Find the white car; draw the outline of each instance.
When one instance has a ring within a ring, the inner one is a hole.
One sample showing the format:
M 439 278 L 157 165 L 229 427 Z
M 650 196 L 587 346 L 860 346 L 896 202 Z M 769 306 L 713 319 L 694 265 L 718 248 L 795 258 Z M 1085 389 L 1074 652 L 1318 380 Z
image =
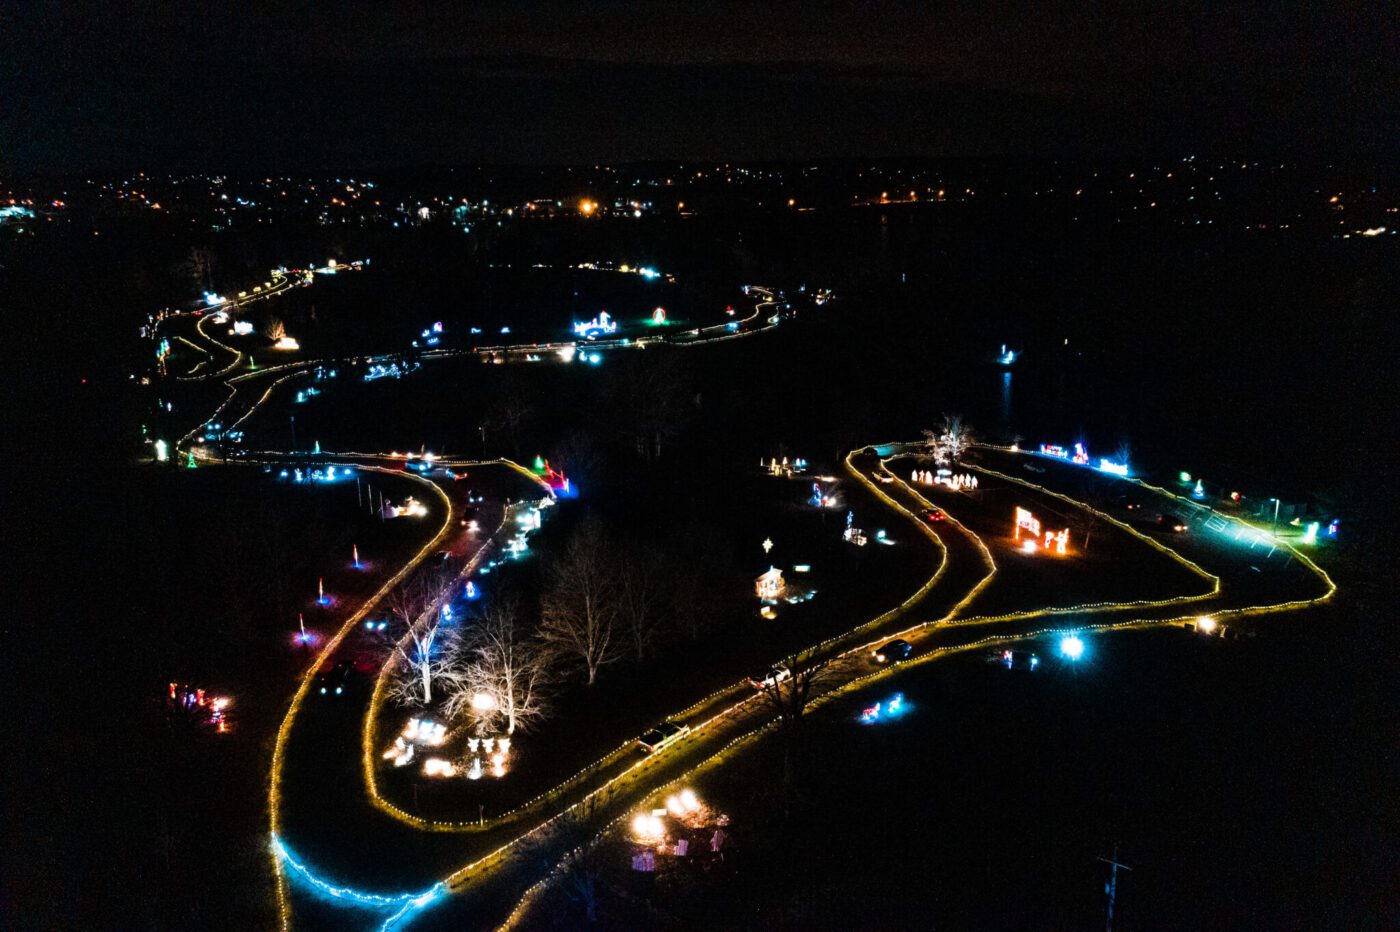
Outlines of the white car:
M 755 689 L 763 690 L 773 687 L 791 677 L 791 671 L 784 666 L 774 666 L 763 674 L 748 677 L 748 681 Z

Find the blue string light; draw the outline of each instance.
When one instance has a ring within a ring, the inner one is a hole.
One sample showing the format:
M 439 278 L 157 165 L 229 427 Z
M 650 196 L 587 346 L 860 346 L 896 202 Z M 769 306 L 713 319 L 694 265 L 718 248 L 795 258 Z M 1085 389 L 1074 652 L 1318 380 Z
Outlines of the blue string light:
M 423 892 L 386 895 L 363 893 L 347 887 L 337 887 L 317 877 L 303 864 L 294 858 L 280 838 L 273 834 L 271 841 L 272 848 L 277 857 L 317 890 L 331 897 L 363 907 L 374 908 L 400 907 L 386 919 L 379 928 L 384 932 L 410 914 L 431 904 L 445 894 L 447 889 L 445 883 L 439 882 Z

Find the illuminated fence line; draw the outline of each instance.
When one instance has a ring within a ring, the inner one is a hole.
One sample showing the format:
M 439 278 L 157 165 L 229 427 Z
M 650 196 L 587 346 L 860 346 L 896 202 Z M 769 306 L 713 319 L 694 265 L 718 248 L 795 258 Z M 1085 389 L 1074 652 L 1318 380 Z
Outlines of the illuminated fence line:
M 442 832 L 481 832 L 492 829 L 538 805 L 566 794 L 589 776 L 616 763 L 622 755 L 634 749 L 635 741 L 629 740 L 583 768 L 554 787 L 489 819 L 430 819 L 409 814 L 378 796 L 373 777 L 369 778 L 372 803 L 400 820 L 424 830 Z M 895 607 L 860 625 L 808 647 L 804 652 L 817 652 L 886 623 L 911 608 L 927 595 L 946 572 L 949 556 L 947 547 L 937 535 L 908 510 L 901 507 L 855 469 L 850 460 L 858 451 L 854 451 L 846 457 L 846 468 L 873 492 L 912 523 L 935 544 L 940 553 L 940 561 L 934 573 L 915 593 Z M 737 710 L 756 696 L 744 680 L 719 689 L 682 710 L 666 716 L 667 720 L 680 720 L 727 694 L 740 693 L 745 697 L 691 728 L 691 735 L 683 740 L 687 743 L 702 729 Z M 603 788 L 628 775 L 638 766 L 655 759 L 648 757 L 602 784 Z M 364 759 L 367 767 L 372 764 L 371 748 L 366 743 Z
M 1165 619 L 1137 619 L 1072 626 L 1047 626 L 1031 631 L 1002 635 L 991 635 L 963 644 L 938 646 L 923 654 L 890 664 L 886 667 L 855 678 L 821 693 L 808 703 L 808 710 L 817 709 L 841 696 L 867 687 L 879 680 L 894 676 L 903 669 L 979 648 L 1037 640 L 1056 633 L 1088 631 L 1104 633 L 1114 631 L 1164 627 L 1193 621 L 1195 616 L 1178 616 Z M 1287 545 L 1307 567 L 1324 581 L 1327 587 L 1323 595 L 1310 599 L 1291 600 L 1286 602 L 1229 609 L 1214 613 L 1217 618 L 1243 617 L 1302 609 L 1330 601 L 1337 588 L 1329 575 L 1309 558 Z M 769 720 L 735 738 L 675 780 L 694 774 L 740 744 L 755 740 L 777 723 Z M 500 928 L 513 929 L 534 898 L 549 884 L 558 871 L 557 866 L 550 874 L 528 887 Z M 598 837 L 610 830 L 625 816 L 619 816 L 605 826 Z M 1202 570 L 1205 575 L 1215 578 L 1218 590 L 1219 578 Z M 977 588 L 989 581 L 995 569 Z M 989 559 L 991 553 L 981 546 Z M 923 496 L 913 493 L 917 499 L 923 500 Z
M 1124 481 L 1154 493 L 1208 512 L 1224 521 L 1226 525 L 1235 524 L 1254 532 L 1287 550 L 1327 585 L 1328 590 L 1322 600 L 1330 599 L 1337 589 L 1329 574 L 1290 542 L 1238 516 L 1224 513 L 1213 507 L 1184 497 L 1177 493 L 1134 477 L 1113 476 L 1119 481 Z M 986 444 L 978 445 L 1011 453 L 1023 453 L 1027 452 Z
M 290 867 L 310 885 L 325 895 L 360 907 L 381 909 L 399 907 L 396 912 L 386 918 L 380 927 L 381 932 L 385 931 L 412 912 L 428 906 L 446 893 L 446 885 L 439 882 L 422 892 L 391 895 L 367 894 L 349 888 L 335 886 L 321 879 L 289 852 L 280 838 L 274 835 L 271 842 L 274 859 Z
M 412 816 L 382 796 L 377 781 L 375 748 L 376 726 L 391 671 L 399 666 L 401 653 L 417 629 L 438 612 L 449 599 L 449 592 L 445 591 L 431 603 L 408 628 L 377 674 L 374 689 L 367 707 L 362 730 L 362 769 L 369 796 L 376 807 L 398 819 L 419 827 Z M 484 558 L 497 544 L 497 539 L 511 522 L 516 508 L 506 507 L 500 523 L 491 536 L 477 551 L 454 578 L 453 585 L 459 580 L 466 580 L 475 572 Z
M 1164 599 L 1085 603 L 1064 607 L 1051 607 L 993 616 L 982 616 L 953 621 L 957 611 L 951 613 L 944 621 L 949 624 L 979 624 L 1027 619 L 1044 615 L 1077 614 L 1118 611 L 1128 608 L 1146 609 L 1206 600 L 1218 596 L 1221 591 L 1221 579 L 1196 563 L 1089 504 L 1059 493 L 1037 484 L 984 467 L 963 463 L 964 467 L 1014 483 L 1053 497 L 1075 507 L 1092 513 L 1171 558 L 1194 574 L 1211 582 L 1209 591 L 1195 595 L 1171 597 Z M 932 508 L 932 503 L 896 476 L 896 480 L 920 501 Z M 979 537 L 978 542 L 989 560 L 992 556 Z
M 562 815 L 595 798 L 600 794 L 608 792 L 624 780 L 634 778 L 642 770 L 659 761 L 659 757 L 649 757 L 638 762 L 587 794 L 580 800 L 520 837 L 501 846 L 492 852 L 461 869 L 448 880 L 463 879 L 471 872 L 496 859 L 522 840 L 545 828 Z M 879 617 L 877 623 L 892 617 L 899 611 L 915 603 L 946 569 L 947 553 L 946 547 L 931 530 L 924 527 L 907 509 L 900 506 L 871 483 L 850 464 L 852 454 L 847 456 L 847 466 L 869 488 L 889 505 L 920 526 L 921 530 L 936 541 L 943 555 L 938 571 L 922 591 L 898 608 Z M 684 744 L 689 745 L 712 724 L 736 712 L 755 697 L 751 694 L 749 698 L 719 712 L 704 722 L 697 725 Z M 862 649 L 854 648 L 839 656 L 845 656 Z M 822 643 L 830 643 L 840 638 L 834 638 Z M 863 683 L 868 677 L 857 678 Z
M 379 797 L 372 776 L 369 781 L 373 801 L 378 808 L 389 807 L 395 817 L 424 830 L 454 832 L 479 832 L 498 827 L 502 822 L 544 802 L 566 793 L 584 778 L 617 762 L 620 756 L 634 749 L 636 742 L 629 740 L 583 768 L 554 787 L 489 819 L 462 820 L 430 819 L 410 814 Z M 850 465 L 848 456 L 847 468 L 869 488 L 918 527 L 939 548 L 941 555 L 940 563 L 935 573 L 916 593 L 894 608 L 859 626 L 810 646 L 807 651 L 817 651 L 869 629 L 883 624 L 910 608 L 926 595 L 941 578 L 947 567 L 948 554 L 946 547 L 936 534 L 906 510 L 900 507 Z M 672 720 L 682 719 L 724 695 L 740 692 L 748 698 L 724 710 L 692 730 L 697 730 L 715 719 L 723 716 L 752 698 L 745 680 L 717 690 L 682 710 L 666 717 Z M 517 464 L 509 464 L 538 482 L 537 477 Z M 366 762 L 372 761 L 370 751 L 366 749 Z
M 329 657 L 337 650 L 344 639 L 377 604 L 431 553 L 452 530 L 454 513 L 450 498 L 434 483 L 416 476 L 369 465 L 359 465 L 360 468 L 392 475 L 403 475 L 431 488 L 442 500 L 445 510 L 443 523 L 436 534 L 392 577 L 388 580 L 348 618 L 322 649 L 304 674 L 277 732 L 268 784 L 268 800 L 270 833 L 273 838 L 281 837 L 281 792 L 280 787 L 286 745 L 292 726 L 316 675 Z M 278 854 L 274 851 L 272 858 L 278 904 L 280 926 L 285 930 L 290 928 L 290 904 L 287 897 L 286 881 Z
M 210 336 L 204 329 L 205 324 L 220 312 L 227 313 L 233 308 L 259 300 L 280 295 L 290 287 L 294 287 L 298 283 L 289 281 L 288 277 L 273 274 L 273 284 L 267 291 L 241 299 L 229 299 L 214 307 L 202 312 L 201 320 L 194 326 L 199 335 L 213 345 L 234 355 L 234 360 L 227 366 L 220 370 L 197 377 L 193 376 L 193 368 L 185 377 L 177 376 L 176 381 L 201 381 L 221 376 L 231 371 L 240 365 L 244 356 L 243 352 Z
M 454 872 L 446 881 L 453 888 L 485 866 L 496 863 L 505 853 L 525 839 L 547 828 L 561 817 L 614 788 L 623 780 L 637 776 L 641 770 L 661 759 L 655 756 L 640 761 L 535 828 Z M 904 663 L 923 662 L 986 645 L 1036 639 L 1050 632 L 1063 629 L 1047 627 L 1028 632 L 1006 635 L 985 637 L 962 645 L 942 646 Z M 858 677 L 815 698 L 814 707 L 852 690 L 860 688 L 884 676 L 892 675 L 897 665 Z M 1114 630 L 1135 627 L 1158 626 L 1184 620 L 1187 616 L 1175 619 L 1161 620 L 1137 620 L 1076 626 L 1073 630 Z M 1257 606 L 1234 610 L 1220 614 L 1229 615 L 1275 611 L 1288 607 L 1302 607 L 1330 597 L 1330 587 L 1328 594 L 1316 600 L 1301 600 L 1277 605 Z M 751 698 L 722 711 L 694 729 L 681 746 L 693 746 L 700 733 L 712 723 L 736 711 Z M 705 761 L 712 760 L 746 738 L 772 725 L 770 721 L 761 724 L 750 732 L 735 738 Z M 910 513 L 861 476 L 861 480 L 884 500 L 915 521 Z M 862 648 L 853 648 L 838 655 L 837 659 L 852 655 Z M 915 628 L 927 628 L 931 623 L 927 622 Z M 542 884 L 535 884 L 529 891 L 537 890 Z M 848 465 L 853 454 L 847 456 Z

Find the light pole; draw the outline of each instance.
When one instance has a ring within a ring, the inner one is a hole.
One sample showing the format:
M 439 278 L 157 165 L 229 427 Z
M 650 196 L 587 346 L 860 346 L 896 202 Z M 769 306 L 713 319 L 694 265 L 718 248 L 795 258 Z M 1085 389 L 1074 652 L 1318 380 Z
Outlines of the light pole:
M 1275 537 L 1277 534 L 1277 529 L 1280 505 L 1280 499 L 1273 497 L 1269 500 L 1274 501 L 1275 505 L 1273 520 L 1272 533 Z

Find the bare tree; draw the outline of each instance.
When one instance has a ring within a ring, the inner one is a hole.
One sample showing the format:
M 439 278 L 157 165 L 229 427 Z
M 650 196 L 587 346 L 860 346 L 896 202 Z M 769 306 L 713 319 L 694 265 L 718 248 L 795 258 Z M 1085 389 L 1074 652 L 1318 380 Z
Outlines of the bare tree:
M 781 778 L 784 818 L 790 817 L 793 792 L 795 758 L 803 724 L 803 717 L 815 688 L 828 681 L 832 675 L 825 660 L 819 660 L 813 651 L 806 651 L 785 657 L 778 666 L 788 672 L 788 676 L 760 692 L 760 700 L 774 715 L 783 745 L 783 766 Z
M 564 656 L 581 664 L 586 673 L 588 685 L 594 685 L 600 668 L 620 658 L 620 650 L 615 629 L 619 609 L 618 588 L 612 564 L 612 546 L 598 521 L 590 515 L 575 532 L 560 559 L 549 566 L 547 589 L 542 598 L 541 638 Z
M 534 415 L 535 403 L 518 375 L 508 368 L 502 374 L 496 395 L 488 410 L 485 425 L 504 435 L 508 439 L 509 452 L 517 457 L 520 452 L 521 432 Z
M 947 466 L 958 462 L 975 440 L 971 429 L 959 414 L 944 414 L 940 427 L 935 430 L 926 429 L 922 431 L 924 439 L 922 444 L 925 454 L 931 456 L 938 466 Z
M 286 334 L 286 329 L 285 324 L 281 318 L 275 315 L 269 316 L 263 328 L 263 332 L 266 337 L 275 341 L 282 339 Z
M 209 290 L 211 286 L 214 263 L 214 255 L 211 249 L 199 246 L 192 246 L 183 263 L 183 270 L 200 290 Z
M 432 700 L 432 685 L 436 677 L 446 671 L 446 652 L 440 651 L 435 655 L 433 649 L 439 630 L 439 623 L 436 619 L 429 625 L 419 626 L 410 631 L 405 641 L 411 645 L 411 649 L 405 649 L 405 642 L 400 642 L 394 649 L 400 661 L 397 674 L 390 687 L 390 694 L 399 703 L 405 705 L 428 705 Z
M 386 595 L 382 604 L 397 620 L 409 627 L 413 626 L 429 605 L 431 601 L 430 587 L 425 574 L 419 573 L 397 586 Z
M 613 383 L 611 395 L 623 417 L 627 432 L 638 456 L 649 463 L 660 459 L 663 449 L 676 434 L 695 403 L 691 379 L 679 356 L 667 347 L 652 347 L 642 354 L 628 357 L 621 381 Z
M 594 432 L 583 430 L 572 430 L 554 447 L 550 461 L 576 482 L 587 484 L 601 474 L 606 460 L 606 454 Z
M 607 827 L 607 812 L 596 796 L 591 796 L 564 812 L 545 827 L 530 843 L 527 856 L 537 861 L 556 876 L 567 896 L 582 908 L 590 925 L 597 922 L 597 911 L 605 853 L 602 849 L 600 835 Z
M 439 632 L 441 596 L 445 594 L 445 582 L 431 574 L 420 572 L 391 591 L 385 598 L 383 603 L 392 615 L 407 627 L 406 637 L 395 641 L 394 651 L 400 660 L 399 672 L 391 687 L 391 694 L 402 704 L 429 704 L 432 700 L 432 685 L 435 677 L 449 669 L 453 651 L 433 650 Z
M 630 550 L 619 567 L 619 616 L 629 637 L 631 647 L 638 661 L 645 659 L 662 633 L 662 624 L 668 613 L 667 593 L 663 585 L 664 558 L 653 549 L 637 547 Z
M 456 651 L 444 678 L 450 685 L 443 712 L 451 719 L 470 711 L 485 730 L 503 718 L 507 735 L 526 728 L 549 714 L 550 708 L 548 692 L 554 668 L 553 653 L 540 642 L 526 637 L 515 597 L 507 596 L 483 609 Z

